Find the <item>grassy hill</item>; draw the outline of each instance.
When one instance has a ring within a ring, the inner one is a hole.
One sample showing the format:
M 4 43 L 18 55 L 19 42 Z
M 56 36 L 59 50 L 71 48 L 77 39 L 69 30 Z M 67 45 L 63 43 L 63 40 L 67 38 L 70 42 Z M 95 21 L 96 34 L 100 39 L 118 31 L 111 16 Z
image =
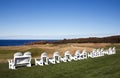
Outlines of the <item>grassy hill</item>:
M 97 37 L 96 37 L 82 38 L 72 39 L 68 39 L 60 40 L 52 43 L 57 44 L 70 43 L 120 43 L 120 35 L 118 35 L 114 36 L 102 37 L 101 38 Z
M 47 66 L 34 66 L 34 60 L 33 62 L 33 66 L 29 68 L 25 67 L 18 68 L 15 70 L 9 70 L 8 68 L 8 64 L 6 63 L 0 63 L 0 78 L 120 78 L 120 45 L 115 47 L 117 48 L 117 54 L 108 56 L 101 57 L 92 59 L 92 58 L 87 59 L 85 60 L 75 61 L 64 63 L 57 64 L 53 65 L 52 64 Z
M 71 39 L 67 39 L 59 40 L 54 42 L 44 41 L 39 41 L 26 44 L 27 45 L 41 44 L 60 44 L 73 43 L 120 43 L 120 35 L 113 35 L 115 36 L 101 37 L 96 37 L 82 38 Z

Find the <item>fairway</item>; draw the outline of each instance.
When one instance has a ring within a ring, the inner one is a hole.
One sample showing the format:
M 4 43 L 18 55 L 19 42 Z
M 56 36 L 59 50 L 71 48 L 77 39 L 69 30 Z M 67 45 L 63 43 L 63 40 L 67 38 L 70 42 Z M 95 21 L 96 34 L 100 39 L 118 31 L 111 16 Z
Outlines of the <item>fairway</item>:
M 34 64 L 34 60 L 33 62 L 33 66 L 29 68 L 25 67 L 18 68 L 15 70 L 9 70 L 8 67 L 8 63 L 0 63 L 0 78 L 120 78 L 120 60 L 119 62 L 120 56 L 120 46 L 116 46 L 117 52 L 117 54 L 113 55 L 109 55 L 109 56 L 107 55 L 105 56 L 92 59 L 92 58 L 87 59 L 78 61 L 74 61 L 70 62 L 57 64 L 53 65 L 54 64 L 43 66 L 35 66 Z

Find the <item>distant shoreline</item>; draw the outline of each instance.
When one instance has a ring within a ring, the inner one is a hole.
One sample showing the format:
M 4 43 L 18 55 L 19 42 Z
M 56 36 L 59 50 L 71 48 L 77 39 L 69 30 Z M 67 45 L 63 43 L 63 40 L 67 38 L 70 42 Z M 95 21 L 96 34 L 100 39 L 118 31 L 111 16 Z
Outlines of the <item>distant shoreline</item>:
M 20 46 L 25 45 L 31 43 L 42 41 L 53 42 L 54 41 L 58 41 L 56 40 L 10 40 L 12 39 L 8 40 L 9 39 L 3 40 L 1 38 L 0 42 L 0 46 Z

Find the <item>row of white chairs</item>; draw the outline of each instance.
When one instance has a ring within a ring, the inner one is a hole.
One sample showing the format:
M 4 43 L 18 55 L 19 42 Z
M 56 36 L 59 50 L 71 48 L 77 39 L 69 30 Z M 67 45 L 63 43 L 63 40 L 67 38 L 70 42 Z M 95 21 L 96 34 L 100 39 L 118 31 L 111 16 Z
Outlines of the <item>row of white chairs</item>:
M 49 58 L 46 52 L 42 53 L 40 58 L 38 59 L 39 58 L 35 58 L 35 65 L 39 65 L 42 66 L 47 65 L 51 64 L 49 63 L 54 64 L 62 62 L 66 62 L 74 60 L 76 61 L 78 60 L 90 58 L 100 57 L 106 55 L 116 54 L 116 50 L 115 47 L 111 48 L 110 48 L 106 50 L 102 49 L 104 48 L 100 49 L 93 49 L 92 52 L 88 52 L 85 50 L 84 49 L 81 53 L 80 50 L 77 50 L 73 56 L 71 55 L 70 51 L 67 51 L 65 52 L 63 57 L 60 56 L 59 52 L 55 52 L 53 53 L 53 57 L 51 58 Z M 18 52 L 14 54 L 14 59 L 12 60 L 9 59 L 8 61 L 9 63 L 9 69 L 16 69 L 16 67 L 20 66 L 24 66 L 31 67 L 31 52 L 25 52 L 22 56 L 22 53 L 20 52 Z
M 48 65 L 49 63 L 56 64 L 57 63 L 70 61 L 74 60 L 87 59 L 87 53 L 84 49 L 81 54 L 80 51 L 81 50 L 78 50 L 76 51 L 74 56 L 71 55 L 70 51 L 67 51 L 65 52 L 63 57 L 62 58 L 59 54 L 59 52 L 54 52 L 53 57 L 51 58 L 48 57 L 46 52 L 45 52 L 41 54 L 41 58 L 39 59 L 35 58 L 35 65 L 39 65 L 43 66 L 44 65 Z
M 100 57 L 106 55 L 116 54 L 116 52 L 115 47 L 111 48 L 107 49 L 109 50 L 104 50 L 103 48 L 99 49 L 93 49 L 92 52 L 88 53 L 88 57 L 95 58 L 96 57 Z
M 35 58 L 35 65 L 40 65 L 41 66 L 51 64 L 49 63 L 56 64 L 57 63 L 70 61 L 75 60 L 76 61 L 77 60 L 86 59 L 90 57 L 91 58 L 100 57 L 106 55 L 116 54 L 116 52 L 115 47 L 111 48 L 110 48 L 107 50 L 102 49 L 104 48 L 100 49 L 93 49 L 91 53 L 90 51 L 89 53 L 85 51 L 87 50 L 83 50 L 81 53 L 80 50 L 77 50 L 73 56 L 71 55 L 70 51 L 67 51 L 65 52 L 63 57 L 62 58 L 59 54 L 59 52 L 54 52 L 53 57 L 51 58 L 48 57 L 46 52 L 42 53 L 40 59 Z

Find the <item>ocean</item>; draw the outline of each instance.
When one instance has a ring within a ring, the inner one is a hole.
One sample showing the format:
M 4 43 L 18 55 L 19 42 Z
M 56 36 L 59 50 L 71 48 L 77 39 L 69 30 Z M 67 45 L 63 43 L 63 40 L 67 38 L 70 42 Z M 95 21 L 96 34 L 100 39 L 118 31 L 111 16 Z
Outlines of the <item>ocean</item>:
M 58 40 L 0 40 L 0 46 L 19 46 L 24 45 L 28 43 L 40 41 L 44 41 L 53 42 Z

